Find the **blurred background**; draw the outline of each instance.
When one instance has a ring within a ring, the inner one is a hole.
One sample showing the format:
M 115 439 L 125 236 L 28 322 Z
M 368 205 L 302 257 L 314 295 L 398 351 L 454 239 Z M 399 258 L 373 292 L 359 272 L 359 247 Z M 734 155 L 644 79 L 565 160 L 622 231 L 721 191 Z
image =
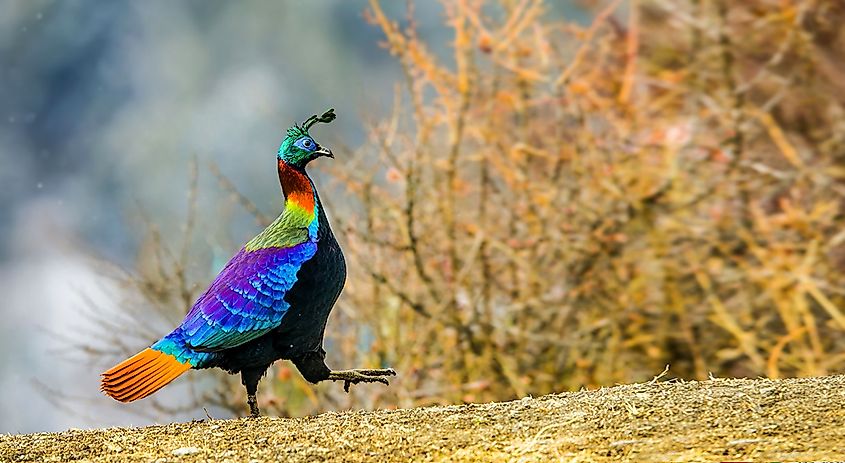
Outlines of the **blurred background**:
M 284 417 L 352 407 L 397 407 L 495 400 L 647 380 L 670 365 L 669 376 L 695 380 L 715 376 L 803 376 L 841 373 L 845 365 L 845 227 L 845 168 L 845 7 L 836 0 L 537 1 L 533 0 L 414 2 L 123 2 L 12 0 L 0 7 L 0 153 L 0 432 L 28 432 L 243 415 L 246 401 L 238 378 L 215 372 L 190 372 L 151 398 L 125 406 L 97 393 L 99 372 L 168 332 L 237 248 L 280 211 L 280 199 L 273 157 L 287 126 L 333 106 L 340 118 L 313 133 L 338 156 L 310 167 L 350 264 L 350 279 L 326 331 L 330 367 L 393 366 L 401 375 L 389 388 L 358 386 L 347 396 L 336 383 L 310 386 L 284 361 L 273 367 L 258 396 L 264 411 Z

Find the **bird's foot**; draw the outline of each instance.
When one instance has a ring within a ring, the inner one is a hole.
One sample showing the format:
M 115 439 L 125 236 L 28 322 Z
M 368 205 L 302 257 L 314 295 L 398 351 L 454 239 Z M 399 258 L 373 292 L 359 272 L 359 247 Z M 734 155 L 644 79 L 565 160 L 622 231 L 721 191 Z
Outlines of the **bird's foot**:
M 389 385 L 388 380 L 384 377 L 389 376 L 396 376 L 395 370 L 389 368 L 385 369 L 358 369 L 331 371 L 327 379 L 334 381 L 344 381 L 344 391 L 348 393 L 350 385 L 364 382 L 369 383 L 377 382 Z
M 256 395 L 254 394 L 249 394 L 247 398 L 248 398 L 248 403 L 250 410 L 250 418 L 256 418 L 260 417 L 260 412 L 258 407 Z

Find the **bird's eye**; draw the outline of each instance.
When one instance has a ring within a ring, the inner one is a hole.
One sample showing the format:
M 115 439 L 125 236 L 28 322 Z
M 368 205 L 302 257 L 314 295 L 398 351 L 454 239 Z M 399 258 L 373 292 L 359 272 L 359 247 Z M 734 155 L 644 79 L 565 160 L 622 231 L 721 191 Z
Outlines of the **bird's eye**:
M 311 148 L 313 144 L 313 142 L 309 139 L 305 139 L 302 143 L 303 147 L 307 148 Z

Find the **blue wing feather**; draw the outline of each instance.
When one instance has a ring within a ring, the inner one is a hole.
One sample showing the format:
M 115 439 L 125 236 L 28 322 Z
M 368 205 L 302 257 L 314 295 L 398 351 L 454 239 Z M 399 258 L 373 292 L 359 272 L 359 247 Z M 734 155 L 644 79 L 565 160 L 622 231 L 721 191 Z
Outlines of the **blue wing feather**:
M 225 267 L 207 290 L 197 301 L 180 326 L 181 334 L 188 347 L 201 351 L 213 351 L 235 347 L 263 335 L 279 326 L 290 305 L 283 298 L 294 285 L 300 266 L 316 254 L 316 243 L 309 240 L 288 248 L 269 248 L 252 251 L 241 250 Z

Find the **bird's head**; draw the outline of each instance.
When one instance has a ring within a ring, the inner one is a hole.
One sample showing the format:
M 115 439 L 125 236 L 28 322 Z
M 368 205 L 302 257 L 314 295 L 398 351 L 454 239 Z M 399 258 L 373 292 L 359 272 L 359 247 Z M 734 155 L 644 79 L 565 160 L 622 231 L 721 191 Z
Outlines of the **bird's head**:
M 315 141 L 309 133 L 310 127 L 319 122 L 328 123 L 335 119 L 336 116 L 333 109 L 329 109 L 320 116 L 313 115 L 300 125 L 296 124 L 287 130 L 286 137 L 282 142 L 278 151 L 278 159 L 292 166 L 299 168 L 303 168 L 312 160 L 321 156 L 334 157 L 330 149 L 325 148 Z

